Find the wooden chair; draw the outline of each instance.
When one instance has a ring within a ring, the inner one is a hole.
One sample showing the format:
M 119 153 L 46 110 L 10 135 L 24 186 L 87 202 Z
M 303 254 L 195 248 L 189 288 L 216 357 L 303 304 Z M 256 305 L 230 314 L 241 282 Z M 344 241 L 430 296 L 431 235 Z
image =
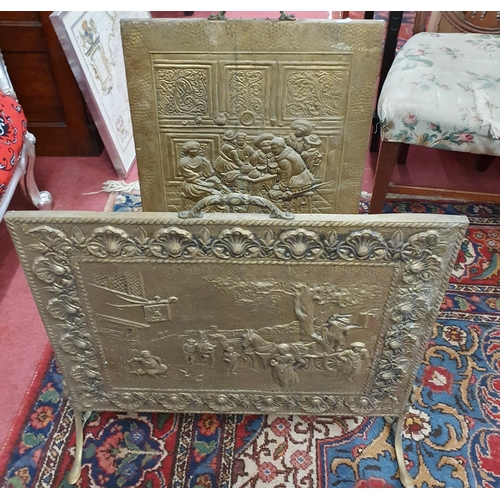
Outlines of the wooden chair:
M 496 35 L 500 30 L 496 13 L 443 12 L 429 19 L 427 28 L 438 29 L 442 23 L 444 29 L 462 31 L 442 33 L 421 32 L 425 26 L 427 12 L 420 12 L 415 21 L 415 35 L 407 42 L 394 61 L 383 87 L 378 104 L 378 113 L 381 118 L 381 140 L 369 213 L 381 213 L 389 186 L 390 178 L 395 164 L 405 164 L 409 145 L 414 145 L 481 154 L 476 165 L 479 170 L 485 170 L 500 153 L 500 86 L 496 80 L 500 71 L 500 37 Z M 420 194 L 450 198 L 457 197 L 480 201 L 500 201 L 500 196 L 480 193 L 450 192 L 444 189 L 436 190 L 411 186 L 391 186 L 390 191 L 407 194 Z M 474 33 L 465 32 L 474 25 Z
M 19 104 L 0 50 L 0 192 L 0 222 L 5 213 L 18 183 L 20 183 L 25 193 L 37 208 L 45 210 L 52 210 L 52 196 L 46 191 L 39 191 L 34 178 L 35 142 L 35 137 L 27 131 L 24 114 Z
M 420 32 L 425 30 L 431 32 L 447 33 L 456 32 L 469 33 L 500 34 L 500 13 L 496 11 L 452 11 L 450 12 L 432 12 L 428 21 L 427 29 L 425 29 L 426 12 L 419 12 L 415 22 L 416 32 Z

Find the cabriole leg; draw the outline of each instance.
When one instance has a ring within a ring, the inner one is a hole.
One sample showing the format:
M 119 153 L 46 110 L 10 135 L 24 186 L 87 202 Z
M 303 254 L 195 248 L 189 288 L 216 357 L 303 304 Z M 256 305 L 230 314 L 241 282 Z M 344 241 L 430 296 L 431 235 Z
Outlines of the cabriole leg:
M 50 193 L 46 191 L 39 191 L 35 181 L 34 174 L 35 152 L 35 145 L 36 139 L 31 133 L 27 132 L 25 133 L 23 148 L 21 154 L 24 158 L 20 159 L 28 164 L 26 165 L 25 184 L 25 193 L 27 196 L 36 207 L 41 210 L 52 210 L 52 197 Z
M 68 478 L 68 484 L 75 484 L 80 477 L 81 473 L 81 466 L 83 447 L 83 430 L 86 423 L 90 417 L 92 412 L 88 411 L 84 413 L 76 410 L 74 410 L 75 421 L 76 443 L 75 457 L 73 465 L 69 473 Z

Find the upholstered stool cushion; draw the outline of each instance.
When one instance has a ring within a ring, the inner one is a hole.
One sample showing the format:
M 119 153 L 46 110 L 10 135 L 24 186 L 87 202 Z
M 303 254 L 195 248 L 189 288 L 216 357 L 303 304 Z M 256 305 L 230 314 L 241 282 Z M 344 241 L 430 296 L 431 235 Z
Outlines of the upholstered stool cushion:
M 0 92 L 0 201 L 11 178 L 18 161 L 22 147 L 24 134 L 27 129 L 26 119 L 23 111 L 20 105 L 15 99 Z
M 386 79 L 379 100 L 378 111 L 382 127 L 382 138 L 387 141 L 420 145 L 436 148 L 500 156 L 500 36 L 477 34 L 455 34 L 421 33 L 411 37 L 398 54 Z

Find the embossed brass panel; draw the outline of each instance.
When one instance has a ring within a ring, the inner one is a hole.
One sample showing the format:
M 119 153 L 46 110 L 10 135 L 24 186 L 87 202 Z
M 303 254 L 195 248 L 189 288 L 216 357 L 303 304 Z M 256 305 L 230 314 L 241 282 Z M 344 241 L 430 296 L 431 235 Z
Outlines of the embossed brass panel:
M 228 20 L 222 21 L 158 19 L 136 21 L 124 20 L 121 27 L 143 205 L 146 211 L 178 211 L 187 209 L 206 195 L 233 192 L 264 196 L 284 210 L 299 213 L 357 213 L 383 41 L 384 23 L 380 21 L 315 21 Z
M 354 216 L 350 215 L 296 215 L 294 220 L 274 220 L 263 214 L 205 214 L 203 219 L 180 219 L 174 214 L 134 213 L 130 214 L 10 212 L 6 219 L 76 410 L 116 410 L 363 415 L 400 415 L 405 407 L 467 225 L 466 217 L 415 215 Z

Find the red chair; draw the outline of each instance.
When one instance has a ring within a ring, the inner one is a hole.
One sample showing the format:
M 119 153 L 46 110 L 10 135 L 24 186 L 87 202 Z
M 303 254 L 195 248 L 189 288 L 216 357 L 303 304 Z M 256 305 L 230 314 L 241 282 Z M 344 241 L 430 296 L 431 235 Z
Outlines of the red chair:
M 52 210 L 52 197 L 48 191 L 39 191 L 34 178 L 35 142 L 35 137 L 28 132 L 26 118 L 11 83 L 1 52 L 0 53 L 0 222 L 5 213 L 18 183 L 22 186 L 26 195 L 37 208 L 44 210 Z

